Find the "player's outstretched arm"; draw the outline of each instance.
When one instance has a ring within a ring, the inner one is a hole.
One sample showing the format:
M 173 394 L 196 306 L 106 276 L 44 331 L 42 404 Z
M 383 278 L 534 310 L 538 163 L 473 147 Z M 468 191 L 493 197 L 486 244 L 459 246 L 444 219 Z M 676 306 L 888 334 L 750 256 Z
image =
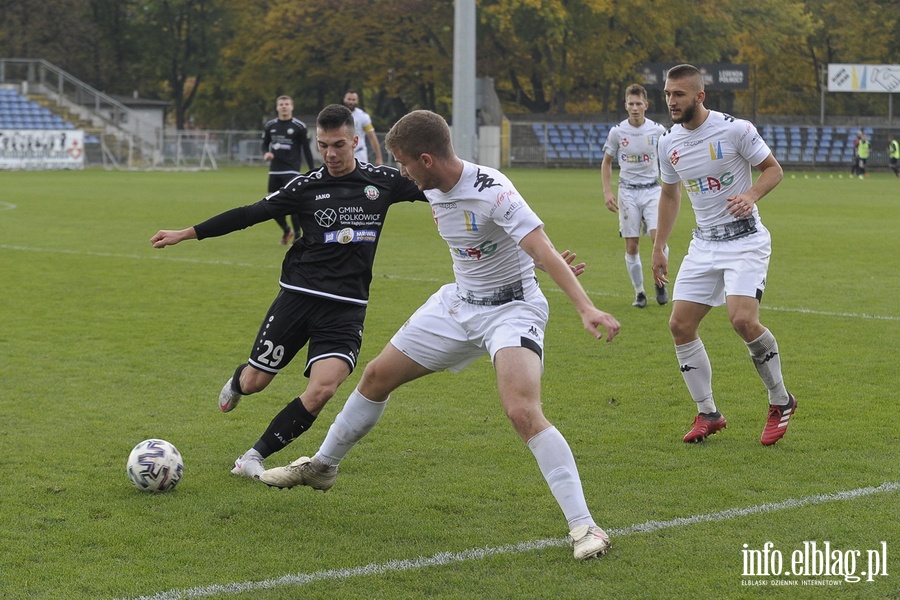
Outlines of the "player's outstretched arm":
M 580 315 L 584 326 L 596 339 L 602 339 L 603 335 L 599 328 L 605 329 L 607 341 L 611 341 L 618 333 L 621 326 L 612 315 L 596 308 L 577 279 L 573 269 L 567 262 L 555 249 L 543 229 L 538 227 L 521 240 L 520 245 L 534 260 L 536 264 L 541 264 L 554 281 L 566 294 Z
M 196 239 L 197 235 L 193 226 L 188 228 L 179 230 L 160 230 L 150 239 L 151 243 L 154 248 L 164 248 L 167 246 L 174 245 L 184 240 L 191 239 Z

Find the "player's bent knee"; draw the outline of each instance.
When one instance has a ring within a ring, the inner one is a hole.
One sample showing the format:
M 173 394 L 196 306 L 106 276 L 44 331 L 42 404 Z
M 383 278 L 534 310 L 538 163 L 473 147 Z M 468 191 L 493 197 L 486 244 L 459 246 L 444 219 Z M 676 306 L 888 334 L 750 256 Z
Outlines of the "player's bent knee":
M 259 392 L 265 389 L 274 378 L 274 374 L 261 371 L 250 366 L 242 370 L 240 377 L 240 386 L 243 393 L 247 395 Z

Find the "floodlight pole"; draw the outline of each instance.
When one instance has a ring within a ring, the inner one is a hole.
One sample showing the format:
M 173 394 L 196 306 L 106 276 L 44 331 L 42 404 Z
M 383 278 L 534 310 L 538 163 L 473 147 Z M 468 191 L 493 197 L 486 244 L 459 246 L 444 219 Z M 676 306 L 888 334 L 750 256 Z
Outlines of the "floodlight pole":
M 827 86 L 827 65 L 822 65 L 822 79 L 820 95 L 820 125 L 824 126 L 825 120 L 825 97 Z
M 476 50 L 476 11 L 475 0 L 455 0 L 454 31 L 453 97 L 452 120 L 452 140 L 456 154 L 465 160 L 472 161 L 477 160 L 476 141 L 477 137 L 476 124 L 476 84 L 475 80 Z

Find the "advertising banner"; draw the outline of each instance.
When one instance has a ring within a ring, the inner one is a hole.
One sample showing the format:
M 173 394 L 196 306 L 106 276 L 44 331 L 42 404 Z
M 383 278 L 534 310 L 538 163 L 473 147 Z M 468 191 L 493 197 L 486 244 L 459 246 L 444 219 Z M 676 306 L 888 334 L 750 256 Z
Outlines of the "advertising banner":
M 704 80 L 704 86 L 709 89 L 720 90 L 749 90 L 749 65 L 743 64 L 715 63 L 711 64 L 694 64 L 701 72 Z M 648 63 L 639 68 L 644 80 L 642 84 L 646 89 L 663 89 L 665 82 L 666 76 L 669 69 L 677 65 L 679 63 Z
M 80 130 L 50 130 L 16 129 L 14 130 L 0 130 L 0 169 L 50 170 L 55 169 L 84 169 L 84 132 Z
M 900 92 L 900 65 L 850 64 L 836 64 L 828 64 L 828 92 L 854 92 L 885 93 Z

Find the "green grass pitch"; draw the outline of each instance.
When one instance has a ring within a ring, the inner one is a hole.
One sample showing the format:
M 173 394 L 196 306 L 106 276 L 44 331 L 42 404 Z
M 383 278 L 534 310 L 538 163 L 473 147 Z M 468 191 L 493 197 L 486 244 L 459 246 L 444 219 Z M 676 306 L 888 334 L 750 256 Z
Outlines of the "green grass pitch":
M 766 411 L 766 393 L 722 308 L 712 311 L 700 330 L 713 362 L 716 399 L 730 426 L 701 445 L 681 443 L 695 411 L 678 369 L 667 325 L 670 306 L 634 309 L 615 216 L 603 207 L 599 171 L 511 170 L 509 175 L 544 220 L 557 249 L 573 249 L 589 266 L 581 280 L 594 302 L 623 323 L 614 343 L 592 341 L 563 294 L 541 273 L 553 312 L 546 336 L 545 412 L 572 445 L 592 514 L 613 536 L 613 550 L 601 560 L 577 563 L 563 542 L 566 525 L 533 460 L 501 413 L 489 361 L 481 360 L 459 375 L 436 374 L 396 391 L 379 426 L 347 457 L 333 491 L 275 490 L 228 474 L 234 459 L 254 442 L 277 411 L 303 390 L 302 360 L 297 360 L 266 389 L 226 416 L 215 407 L 218 391 L 250 349 L 257 327 L 275 293 L 283 251 L 274 222 L 219 238 L 154 251 L 148 240 L 159 228 L 181 228 L 263 196 L 266 174 L 262 169 L 226 169 L 215 172 L 0 172 L 0 598 L 436 598 L 861 598 L 900 598 L 900 419 L 898 415 L 900 324 L 900 180 L 878 172 L 862 182 L 836 174 L 792 172 L 759 207 L 775 241 L 761 319 L 778 337 L 787 386 L 800 400 L 787 438 L 767 449 L 758 442 Z M 424 204 L 392 208 L 377 261 L 360 365 L 309 432 L 266 462 L 271 467 L 315 451 L 363 369 L 414 309 L 451 275 L 450 259 Z M 856 582 L 833 576 L 744 576 L 747 550 L 762 550 L 770 541 L 789 571 L 792 553 L 812 541 L 841 551 L 842 565 L 859 550 L 856 573 L 866 570 L 868 552 L 886 548 L 885 573 Z M 151 436 L 170 440 L 185 456 L 185 477 L 173 493 L 153 496 L 134 491 L 125 474 L 125 461 L 134 444 Z M 686 200 L 670 244 L 673 272 L 685 252 L 694 220 Z M 640 250 L 648 272 L 650 241 L 643 239 Z

